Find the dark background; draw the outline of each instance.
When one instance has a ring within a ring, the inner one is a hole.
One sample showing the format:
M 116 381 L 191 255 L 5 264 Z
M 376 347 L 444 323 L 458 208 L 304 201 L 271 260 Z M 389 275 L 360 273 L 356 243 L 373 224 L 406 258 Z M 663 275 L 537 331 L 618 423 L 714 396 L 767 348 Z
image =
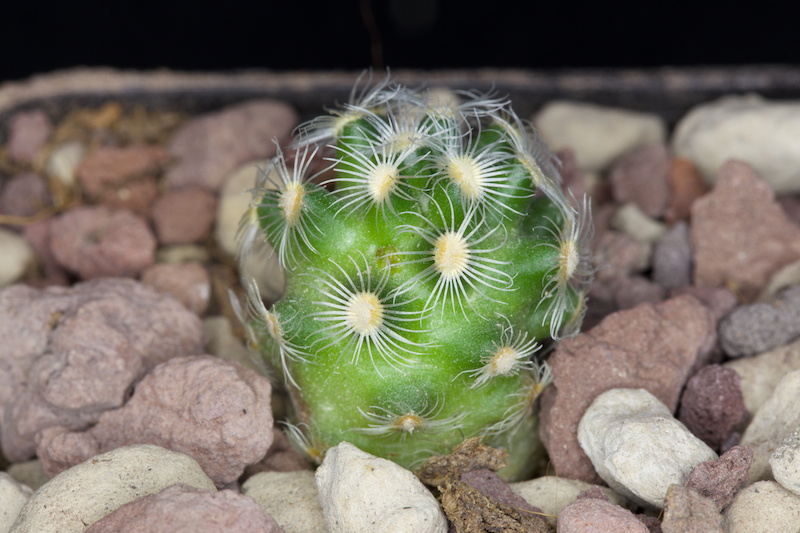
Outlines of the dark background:
M 476 3 L 454 0 L 350 0 L 322 2 L 295 1 L 221 2 L 212 5 L 186 2 L 128 1 L 41 2 L 16 0 L 4 3 L 0 15 L 0 81 L 22 79 L 34 74 L 77 66 L 111 66 L 124 69 L 229 70 L 253 68 L 279 70 L 362 69 L 368 66 L 429 69 L 485 67 L 511 67 L 539 69 L 765 64 L 800 64 L 800 2 L 727 2 L 679 1 L 638 3 L 486 0 Z

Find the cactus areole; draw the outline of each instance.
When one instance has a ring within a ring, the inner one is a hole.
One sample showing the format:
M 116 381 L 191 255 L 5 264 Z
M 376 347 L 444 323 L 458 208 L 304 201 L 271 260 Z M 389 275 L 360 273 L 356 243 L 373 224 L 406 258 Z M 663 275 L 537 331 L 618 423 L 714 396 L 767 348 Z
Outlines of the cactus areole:
M 547 363 L 537 358 L 541 340 L 572 335 L 579 329 L 592 276 L 588 245 L 592 230 L 586 204 L 564 196 L 554 158 L 529 123 L 518 118 L 505 98 L 465 91 L 448 98 L 400 86 L 388 80 L 353 90 L 348 104 L 301 126 L 291 147 L 278 153 L 257 178 L 251 205 L 240 226 L 240 256 L 246 257 L 262 237 L 272 246 L 286 277 L 285 295 L 267 310 L 253 281 L 248 282 L 248 306 L 240 314 L 254 348 L 282 374 L 295 411 L 287 431 L 312 459 L 320 461 L 326 449 L 346 440 L 368 452 L 413 469 L 433 454 L 448 453 L 466 438 L 482 434 L 486 443 L 505 447 L 510 454 L 505 478 L 523 477 L 540 449 L 533 403 L 551 378 Z M 328 146 L 326 178 L 309 170 Z

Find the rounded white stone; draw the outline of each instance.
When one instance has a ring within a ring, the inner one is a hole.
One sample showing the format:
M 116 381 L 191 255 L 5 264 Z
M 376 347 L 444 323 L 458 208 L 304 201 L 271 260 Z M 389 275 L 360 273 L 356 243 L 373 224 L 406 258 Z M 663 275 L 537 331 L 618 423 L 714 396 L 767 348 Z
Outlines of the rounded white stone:
M 659 222 L 645 214 L 634 202 L 630 202 L 617 209 L 611 221 L 612 228 L 623 232 L 640 242 L 649 243 L 655 243 L 666 233 L 668 228 L 666 224 Z
M 0 259 L 0 288 L 11 284 L 19 280 L 24 273 L 26 268 L 34 259 L 34 252 L 30 245 L 23 237 L 18 234 L 8 230 L 0 228 Z
M 666 138 L 666 125 L 663 120 L 655 114 L 643 113 L 586 103 L 570 101 L 552 101 L 547 104 L 534 116 L 533 121 L 540 134 L 554 151 L 569 147 L 574 151 L 578 167 L 584 172 L 596 172 L 604 170 L 617 158 L 637 147 L 664 142 Z
M 545 476 L 526 481 L 509 484 L 509 488 L 524 499 L 530 504 L 541 509 L 544 514 L 549 516 L 545 517 L 552 526 L 556 524 L 555 516 L 559 515 L 563 508 L 575 501 L 580 492 L 590 489 L 594 485 L 578 480 L 563 478 L 556 476 Z M 623 506 L 625 502 L 625 498 L 608 487 L 599 487 L 612 504 Z
M 157 493 L 167 487 L 177 483 L 184 483 L 203 490 L 216 491 L 214 484 L 202 470 L 196 461 L 187 455 L 151 445 L 133 445 L 119 448 L 104 454 L 98 455 L 57 475 L 35 492 L 22 509 L 10 533 L 78 533 L 124 504 L 141 497 Z
M 56 177 L 66 185 L 70 186 L 74 184 L 78 169 L 86 154 L 86 148 L 80 141 L 71 141 L 62 144 L 55 148 L 48 158 L 45 168 L 46 174 Z
M 24 505 L 33 493 L 32 489 L 18 482 L 11 476 L 5 472 L 0 472 L 0 533 L 7 533 L 10 529 Z
M 578 426 L 578 441 L 600 476 L 615 491 L 646 507 L 661 508 L 670 484 L 683 484 L 693 468 L 701 462 L 718 459 L 718 455 L 673 417 L 669 409 L 646 389 L 612 389 L 598 396 L 584 414 Z
M 799 496 L 800 496 L 800 425 L 790 435 L 785 438 L 781 444 L 772 454 L 769 461 L 775 480 L 788 490 Z
M 316 483 L 327 526 L 331 533 L 353 533 L 382 531 L 418 533 L 448 532 L 448 524 L 441 506 L 414 474 L 392 462 L 364 452 L 348 442 L 343 442 L 327 451 L 323 462 L 316 472 Z
M 719 169 L 728 159 L 737 159 L 749 163 L 771 186 L 777 193 L 800 192 L 800 102 L 771 102 L 757 95 L 725 97 L 713 102 L 696 107 L 683 117 L 676 127 L 672 143 L 675 154 L 692 160 L 707 182 L 713 184 L 716 180 Z
M 237 243 L 236 236 L 241 218 L 249 208 L 253 196 L 248 190 L 253 189 L 259 172 L 259 168 L 264 166 L 264 161 L 252 161 L 241 166 L 226 179 L 222 188 L 217 206 L 217 215 L 215 229 L 215 239 L 220 248 L 230 255 L 235 257 L 237 250 Z M 265 185 L 270 185 L 269 180 Z
M 769 398 L 761 405 L 743 434 L 740 445 L 749 445 L 753 451 L 753 458 L 749 473 L 749 482 L 772 479 L 772 470 L 769 463 L 770 456 L 782 443 L 800 424 L 800 370 L 796 370 L 787 374 L 780 380 Z
M 777 483 L 770 481 L 761 481 L 741 489 L 736 495 L 733 501 L 724 511 L 724 532 L 729 533 L 776 533 L 780 532 L 795 533 L 800 529 L 800 498 L 785 489 Z
M 319 501 L 314 472 L 306 470 L 288 472 L 262 472 L 251 477 L 241 486 L 242 493 L 253 498 L 287 533 L 327 533 L 323 511 Z

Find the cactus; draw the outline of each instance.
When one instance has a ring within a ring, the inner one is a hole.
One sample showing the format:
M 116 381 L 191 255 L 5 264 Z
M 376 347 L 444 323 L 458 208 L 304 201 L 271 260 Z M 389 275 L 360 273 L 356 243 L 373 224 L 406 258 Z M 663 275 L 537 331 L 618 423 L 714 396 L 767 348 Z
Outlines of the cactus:
M 346 440 L 366 451 L 413 469 L 431 454 L 448 453 L 466 438 L 479 435 L 511 452 L 506 478 L 523 476 L 539 446 L 535 431 L 534 401 L 552 377 L 547 363 L 540 359 L 542 341 L 571 335 L 579 329 L 593 273 L 587 252 L 592 224 L 586 204 L 564 197 L 552 155 L 530 124 L 516 116 L 507 100 L 471 91 L 460 94 L 460 103 L 440 102 L 425 91 L 413 91 L 387 80 L 353 91 L 347 104 L 298 128 L 290 164 L 282 149 L 258 176 L 251 205 L 240 226 L 240 256 L 246 256 L 262 236 L 273 248 L 286 277 L 285 295 L 267 310 L 254 283 L 249 281 L 247 310 L 237 309 L 254 348 L 282 374 L 295 410 L 289 432 L 313 460 L 320 461 L 326 449 Z M 308 170 L 325 147 L 332 147 L 326 180 Z

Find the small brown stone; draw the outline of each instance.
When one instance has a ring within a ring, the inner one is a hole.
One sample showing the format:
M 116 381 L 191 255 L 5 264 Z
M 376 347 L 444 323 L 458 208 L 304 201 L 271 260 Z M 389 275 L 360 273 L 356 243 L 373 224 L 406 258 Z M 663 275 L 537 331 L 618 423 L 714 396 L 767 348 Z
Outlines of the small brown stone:
M 146 177 L 135 181 L 129 181 L 117 188 L 105 190 L 98 199 L 98 203 L 113 209 L 126 209 L 140 216 L 145 219 L 149 219 L 152 204 L 158 193 L 155 179 L 152 177 Z
M 53 126 L 49 117 L 43 110 L 22 111 L 14 115 L 9 122 L 9 139 L 8 146 L 10 155 L 13 160 L 23 163 L 31 162 L 40 148 L 47 142 L 52 132 Z
M 666 209 L 669 196 L 669 190 L 667 178 L 670 168 L 670 160 L 668 151 L 666 146 L 662 144 L 655 144 L 636 149 L 620 158 L 614 165 L 610 172 L 609 179 L 611 183 L 614 200 L 621 205 L 633 201 L 647 215 L 652 218 L 660 218 Z
M 41 211 L 53 203 L 45 180 L 38 174 L 31 172 L 25 172 L 7 181 L 0 195 L 0 214 L 22 217 L 29 217 Z
M 202 241 L 210 234 L 216 215 L 216 208 L 217 200 L 215 195 L 198 187 L 187 187 L 166 192 L 154 202 L 152 216 L 159 242 L 164 245 L 181 244 L 188 244 Z
M 695 489 L 698 493 L 714 502 L 719 511 L 725 509 L 733 500 L 736 493 L 749 479 L 749 471 L 753 456 L 753 450 L 748 446 L 734 446 L 716 460 L 701 463 L 694 468 L 685 482 L 685 486 Z
M 723 518 L 713 502 L 689 487 L 674 484 L 669 487 L 665 500 L 663 512 L 663 520 L 661 526 L 663 533 L 723 533 Z
M 689 221 L 691 212 L 691 208 L 695 201 L 708 192 L 708 187 L 694 166 L 691 160 L 683 158 L 672 158 L 668 178 L 671 191 L 668 206 L 664 215 L 668 224 L 673 225 L 679 221 Z
M 199 263 L 191 262 L 190 263 L 168 264 L 161 263 L 150 267 L 142 273 L 141 281 L 145 284 L 151 286 L 160 291 L 169 293 L 194 313 L 201 315 L 206 311 L 209 305 L 211 293 L 211 283 L 209 273 Z
M 166 161 L 166 152 L 162 147 L 156 146 L 135 145 L 123 148 L 113 147 L 102 147 L 85 158 L 78 169 L 78 175 L 84 192 L 92 199 L 100 198 L 106 191 L 116 189 L 129 181 L 142 177 L 155 175 L 160 168 Z
M 630 511 L 619 506 L 603 500 L 594 498 L 585 498 L 577 500 L 564 508 L 558 516 L 558 533 L 612 532 L 617 533 L 650 533 L 647 527 Z

